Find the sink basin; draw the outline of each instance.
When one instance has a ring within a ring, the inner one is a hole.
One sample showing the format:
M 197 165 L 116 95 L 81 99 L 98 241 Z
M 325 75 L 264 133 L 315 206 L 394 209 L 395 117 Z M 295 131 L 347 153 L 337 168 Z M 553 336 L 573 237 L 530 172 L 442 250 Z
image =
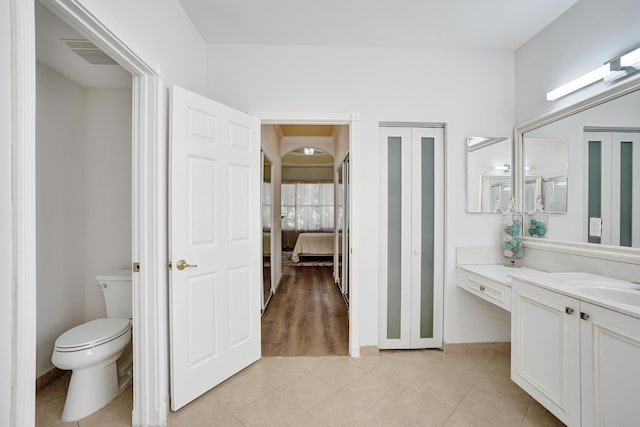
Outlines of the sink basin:
M 576 292 L 595 299 L 600 299 L 622 304 L 640 307 L 640 289 L 634 288 L 627 288 L 604 286 L 590 286 L 588 287 L 575 288 Z

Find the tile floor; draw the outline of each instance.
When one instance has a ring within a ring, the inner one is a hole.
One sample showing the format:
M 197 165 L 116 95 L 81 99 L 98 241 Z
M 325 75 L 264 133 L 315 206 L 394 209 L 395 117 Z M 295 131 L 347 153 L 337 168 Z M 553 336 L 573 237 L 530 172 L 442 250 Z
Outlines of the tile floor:
M 380 355 L 354 359 L 347 357 L 316 357 L 264 358 L 249 367 L 180 410 L 169 415 L 169 427 L 248 426 L 490 426 L 563 426 L 557 419 L 532 399 L 509 379 L 509 357 L 502 354 L 484 353 L 446 353 L 434 350 L 384 351 Z M 130 426 L 133 391 L 130 387 L 104 409 L 76 423 L 62 423 L 59 419 L 63 404 L 68 376 L 37 394 L 36 426 Z

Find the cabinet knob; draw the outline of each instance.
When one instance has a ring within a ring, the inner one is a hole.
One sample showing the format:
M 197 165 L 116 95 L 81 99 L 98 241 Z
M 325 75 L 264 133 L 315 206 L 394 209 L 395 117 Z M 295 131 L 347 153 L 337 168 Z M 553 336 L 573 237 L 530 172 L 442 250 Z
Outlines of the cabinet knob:
M 481 285 L 479 288 L 480 291 L 484 292 L 485 291 L 485 287 Z
M 565 310 L 566 314 L 572 315 L 574 313 L 574 309 L 569 307 L 565 307 Z
M 581 311 L 580 316 L 581 319 L 586 321 L 590 319 L 590 316 L 586 313 L 582 312 Z

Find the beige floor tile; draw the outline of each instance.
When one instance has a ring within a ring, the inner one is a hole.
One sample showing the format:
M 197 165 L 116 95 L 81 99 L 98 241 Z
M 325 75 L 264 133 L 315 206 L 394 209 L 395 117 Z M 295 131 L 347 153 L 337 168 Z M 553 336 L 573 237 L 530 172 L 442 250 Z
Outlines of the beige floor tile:
M 485 369 L 489 362 L 483 357 L 478 357 L 478 355 L 453 354 L 455 355 L 444 357 L 437 365 L 437 371 L 445 374 L 453 378 L 468 384 L 473 384 L 485 370 Z
M 250 375 L 236 376 L 231 378 L 214 388 L 211 392 L 215 400 L 232 412 L 244 406 L 261 398 L 274 393 L 274 391 L 257 380 Z
M 394 416 L 383 411 L 380 413 L 366 424 L 367 427 L 404 427 L 411 426 L 411 424 L 408 424 L 407 421 L 401 418 L 394 417 Z
M 430 397 L 453 406 L 457 406 L 464 398 L 472 386 L 465 382 L 456 379 L 449 375 L 444 371 L 436 371 L 424 375 L 419 378 L 412 384 L 411 388 L 421 392 Z
M 168 427 L 197 427 L 202 426 L 211 427 L 215 426 L 226 427 L 241 427 L 242 423 L 229 411 L 213 399 L 212 393 L 207 393 L 179 410 L 175 412 L 170 412 L 168 416 Z
M 347 385 L 356 379 L 364 375 L 367 371 L 357 366 L 349 361 L 348 358 L 339 358 L 310 371 L 310 373 L 324 380 L 341 388 Z
M 327 364 L 336 360 L 344 357 L 340 356 L 323 356 L 315 357 L 303 356 L 298 357 L 286 357 L 280 358 L 290 366 L 293 368 L 300 369 L 306 372 L 309 372 L 323 365 Z
M 485 371 L 474 384 L 474 387 L 483 390 L 491 392 L 500 396 L 528 397 L 527 393 L 523 391 L 520 387 L 509 378 L 499 373 L 489 371 Z
M 329 425 L 319 420 L 319 419 L 308 413 L 305 413 L 300 417 L 289 423 L 289 426 L 294 427 L 329 427 Z
M 375 375 L 368 373 L 357 379 L 340 391 L 340 396 L 359 398 L 372 404 L 381 409 L 399 396 L 407 387 L 397 383 Z
M 45 427 L 59 424 L 63 422 L 60 418 L 65 402 L 65 397 L 58 397 L 58 398 L 49 400 L 36 405 L 35 416 L 35 427 Z M 76 423 L 69 425 L 78 425 Z
M 273 389 L 278 389 L 298 378 L 304 375 L 306 371 L 292 365 L 288 359 L 282 358 L 265 358 L 265 363 L 256 364 L 253 366 L 247 369 L 247 374 L 256 379 L 265 385 Z
M 66 374 L 43 389 L 36 393 L 36 405 L 53 400 L 66 397 L 66 393 L 67 391 L 70 374 Z
M 449 427 L 493 427 L 494 425 L 489 422 L 479 418 L 462 410 L 458 409 L 453 414 L 444 426 Z
M 561 427 L 566 425 L 563 423 L 536 401 L 532 398 L 527 413 L 522 427 Z
M 284 399 L 274 396 L 266 396 L 234 412 L 234 415 L 241 421 L 244 426 L 251 427 L 258 427 L 285 426 L 294 420 L 302 416 L 305 412 L 294 404 Z
M 409 386 L 415 382 L 417 378 L 426 373 L 430 368 L 430 364 L 426 361 L 418 362 L 414 360 L 405 360 L 401 361 L 387 358 L 369 371 L 371 373 L 382 378 L 392 381 L 404 386 Z
M 455 410 L 455 407 L 432 398 L 426 394 L 410 388 L 403 392 L 400 396 L 382 410 L 382 419 L 395 420 L 402 420 L 406 425 L 417 426 L 442 426 Z
M 290 383 L 284 388 L 279 391 L 278 396 L 285 398 L 306 411 L 314 407 L 324 400 L 333 395 L 339 390 L 339 387 L 311 374 L 308 373 L 303 376 Z
M 309 412 L 319 420 L 331 426 L 338 426 L 351 427 L 362 426 L 372 419 L 379 413 L 379 409 L 375 406 L 363 400 L 351 397 L 346 398 L 338 393 L 322 402 L 311 410 Z
M 132 424 L 133 396 L 132 386 L 130 385 L 127 389 L 123 390 L 119 395 L 102 409 L 78 421 L 79 427 L 100 427 L 105 426 L 122 427 L 131 426 Z
M 507 355 L 503 355 L 499 354 L 494 357 L 488 365 L 487 370 L 494 372 L 499 373 L 508 377 L 510 377 L 510 373 L 511 365 L 510 357 Z
M 498 426 L 510 427 L 515 426 L 520 426 L 522 423 L 529 404 L 530 397 L 499 396 L 490 392 L 482 390 L 472 387 L 468 394 L 458 407 L 466 413 L 480 418 Z

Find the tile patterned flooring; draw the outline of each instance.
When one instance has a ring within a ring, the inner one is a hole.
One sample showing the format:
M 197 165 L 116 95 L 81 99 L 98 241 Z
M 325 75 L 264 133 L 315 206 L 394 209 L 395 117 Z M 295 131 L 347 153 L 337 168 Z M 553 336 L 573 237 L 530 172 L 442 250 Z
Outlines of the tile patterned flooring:
M 435 350 L 415 350 L 411 351 L 382 351 L 379 355 L 359 358 L 339 357 L 275 357 L 262 359 L 178 411 L 169 414 L 168 423 L 169 427 L 250 426 L 385 426 L 503 426 L 507 427 L 564 426 L 509 379 L 510 360 L 508 355 L 493 352 L 475 353 L 444 352 Z M 76 423 L 64 423 L 58 420 L 64 404 L 67 376 L 37 394 L 36 426 L 104 426 L 115 427 L 131 425 L 132 391 L 131 386 L 102 410 Z

